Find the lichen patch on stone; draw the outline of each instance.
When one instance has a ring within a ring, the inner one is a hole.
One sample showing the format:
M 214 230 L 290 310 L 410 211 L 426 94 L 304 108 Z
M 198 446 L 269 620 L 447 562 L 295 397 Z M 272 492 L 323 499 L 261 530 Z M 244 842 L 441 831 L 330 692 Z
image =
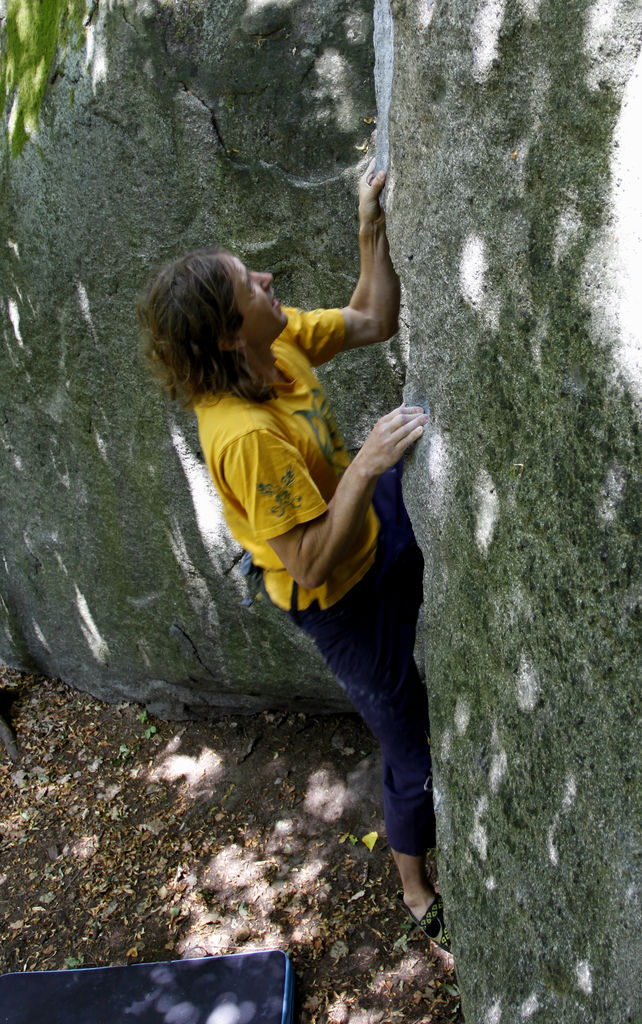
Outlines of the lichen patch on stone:
M 50 69 L 58 46 L 67 44 L 81 31 L 85 10 L 84 0 L 44 0 L 40 3 L 30 3 L 26 0 L 8 0 L 6 22 L 6 51 L 0 74 L 0 85 L 6 103 L 11 105 L 8 124 L 12 155 L 17 156 L 36 127 Z

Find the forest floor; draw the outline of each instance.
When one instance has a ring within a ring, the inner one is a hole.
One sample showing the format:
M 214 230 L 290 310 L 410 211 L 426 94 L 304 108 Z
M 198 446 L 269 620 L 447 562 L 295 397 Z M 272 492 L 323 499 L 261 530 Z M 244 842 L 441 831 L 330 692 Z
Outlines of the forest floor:
M 58 681 L 0 669 L 3 713 L 15 729 L 20 757 L 12 763 L 0 745 L 0 973 L 151 962 L 274 948 L 288 952 L 296 975 L 296 1020 L 302 1024 L 375 1024 L 400 1020 L 409 1024 L 463 1024 L 452 958 L 432 945 L 396 906 L 397 883 L 381 820 L 378 753 L 374 741 L 356 716 L 266 713 L 187 723 L 155 720 L 136 704 L 107 705 Z

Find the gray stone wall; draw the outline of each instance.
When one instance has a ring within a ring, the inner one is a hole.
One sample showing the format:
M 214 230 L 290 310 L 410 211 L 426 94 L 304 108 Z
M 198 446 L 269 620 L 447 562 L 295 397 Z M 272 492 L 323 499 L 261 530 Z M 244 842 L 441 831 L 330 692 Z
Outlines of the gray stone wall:
M 272 269 L 280 300 L 302 306 L 346 304 L 358 274 L 356 182 L 375 113 L 371 3 L 367 2 L 261 3 L 253 1 L 102 3 L 98 0 L 76 22 L 65 14 L 38 116 L 22 149 L 14 145 L 16 91 L 8 91 L 2 129 L 0 356 L 0 503 L 0 659 L 11 666 L 54 674 L 107 699 L 136 698 L 166 716 L 269 706 L 343 708 L 345 701 L 309 643 L 272 609 L 243 610 L 238 548 L 228 537 L 199 452 L 193 420 L 168 406 L 152 388 L 139 361 L 135 300 L 153 266 L 194 246 L 219 241 L 257 269 Z M 402 351 L 397 344 L 337 361 L 325 376 L 349 445 L 356 449 L 373 419 L 399 402 L 403 375 Z M 4 21 L 0 25 L 5 68 L 10 37 Z M 34 76 L 41 58 L 34 50 Z
M 404 396 L 431 406 L 434 421 L 407 465 L 407 498 L 427 562 L 425 638 L 440 845 L 440 873 L 468 1024 L 631 1022 L 640 1018 L 639 776 L 640 438 L 641 73 L 639 51 L 642 5 L 632 0 L 394 0 L 378 0 L 378 96 L 390 119 L 379 127 L 392 161 L 386 198 L 393 255 L 404 285 L 403 341 L 337 361 L 325 374 L 350 446 L 356 449 L 374 419 Z M 370 3 L 96 3 L 64 21 L 32 135 L 14 151 L 15 93 L 6 95 L 2 184 L 0 416 L 0 658 L 9 665 L 56 674 L 107 699 L 134 698 L 172 716 L 272 706 L 343 707 L 339 692 L 304 639 L 267 607 L 243 610 L 237 550 L 227 535 L 200 456 L 192 420 L 167 406 L 150 387 L 137 357 L 136 296 L 152 265 L 202 242 L 222 241 L 253 265 L 274 269 L 279 297 L 299 305 L 346 303 L 357 273 L 355 182 L 374 107 Z M 6 63 L 7 25 L 3 9 L 0 28 Z
M 426 656 L 437 794 L 441 885 L 448 913 L 466 1020 L 473 1024 L 632 1022 L 640 1019 L 639 759 L 640 605 L 641 190 L 642 76 L 639 52 L 642 4 L 623 2 L 394 2 L 394 71 L 389 129 L 391 162 L 388 208 L 393 255 L 405 287 L 411 351 L 406 399 L 429 403 L 434 419 L 406 474 L 409 506 L 426 558 Z

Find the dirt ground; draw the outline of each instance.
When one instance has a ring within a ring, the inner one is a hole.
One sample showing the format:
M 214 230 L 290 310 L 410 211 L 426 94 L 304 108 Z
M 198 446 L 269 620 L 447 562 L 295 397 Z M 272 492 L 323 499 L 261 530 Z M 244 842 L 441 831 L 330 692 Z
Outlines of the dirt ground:
M 302 1024 L 374 1024 L 401 1020 L 410 1024 L 463 1024 L 452 959 L 437 949 L 404 916 L 396 904 L 397 884 L 383 830 L 379 789 L 379 761 L 375 743 L 357 717 L 272 713 L 185 724 L 154 720 L 136 704 L 106 705 L 55 680 L 0 670 L 0 710 L 16 731 L 20 758 L 12 763 L 0 744 L 0 972 L 148 962 L 271 948 L 286 950 L 296 971 L 297 1019 Z

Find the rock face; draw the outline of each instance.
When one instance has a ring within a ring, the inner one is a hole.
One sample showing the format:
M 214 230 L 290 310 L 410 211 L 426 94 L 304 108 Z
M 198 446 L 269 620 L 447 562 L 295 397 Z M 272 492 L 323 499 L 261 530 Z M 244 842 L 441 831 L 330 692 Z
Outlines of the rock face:
M 136 298 L 152 267 L 193 247 L 219 241 L 257 269 L 271 268 L 280 299 L 304 307 L 346 304 L 358 274 L 356 183 L 375 112 L 371 4 L 363 0 L 268 4 L 254 0 L 107 3 L 47 0 L 38 6 L 12 0 L 2 27 L 2 82 L 7 93 L 0 217 L 2 225 L 0 391 L 1 398 L 0 657 L 8 665 L 55 674 L 106 699 L 135 698 L 167 717 L 270 706 L 342 708 L 345 700 L 306 639 L 273 609 L 240 607 L 245 591 L 237 546 L 229 539 L 200 454 L 193 420 L 168 406 L 152 387 L 139 360 Z M 350 447 L 357 448 L 374 420 L 400 401 L 403 376 L 401 349 L 396 346 L 341 359 L 325 375 Z
M 632 1022 L 640 1019 L 639 777 L 635 726 L 639 708 L 641 158 L 642 74 L 639 55 L 642 6 L 633 0 L 447 0 L 377 0 L 379 139 L 391 156 L 387 201 L 392 249 L 405 289 L 406 340 L 332 364 L 325 377 L 350 446 L 356 449 L 374 420 L 398 401 L 409 343 L 405 398 L 431 406 L 433 425 L 408 461 L 407 499 L 427 561 L 425 638 L 438 811 L 441 877 L 468 1024 Z M 346 303 L 357 273 L 355 169 L 374 111 L 371 5 L 363 0 L 92 3 L 10 0 L 3 22 L 4 148 L 0 209 L 2 248 L 0 656 L 6 664 L 56 674 L 106 699 L 135 698 L 169 717 L 271 706 L 339 708 L 343 699 L 306 640 L 269 607 L 241 608 L 240 554 L 227 535 L 199 453 L 193 420 L 169 408 L 151 388 L 137 357 L 136 296 L 154 264 L 203 242 L 221 241 L 251 264 L 275 270 L 279 297 L 301 306 Z
M 642 9 L 638 2 L 437 2 L 393 2 L 394 68 L 389 129 L 391 165 L 387 208 L 393 253 L 405 287 L 411 356 L 405 399 L 429 403 L 435 420 L 407 469 L 408 503 L 428 564 L 426 583 L 426 645 L 441 854 L 440 871 L 467 1021 L 473 1024 L 632 1022 L 640 1019 L 639 757 L 640 593 L 641 205 L 642 70 L 638 54 Z

